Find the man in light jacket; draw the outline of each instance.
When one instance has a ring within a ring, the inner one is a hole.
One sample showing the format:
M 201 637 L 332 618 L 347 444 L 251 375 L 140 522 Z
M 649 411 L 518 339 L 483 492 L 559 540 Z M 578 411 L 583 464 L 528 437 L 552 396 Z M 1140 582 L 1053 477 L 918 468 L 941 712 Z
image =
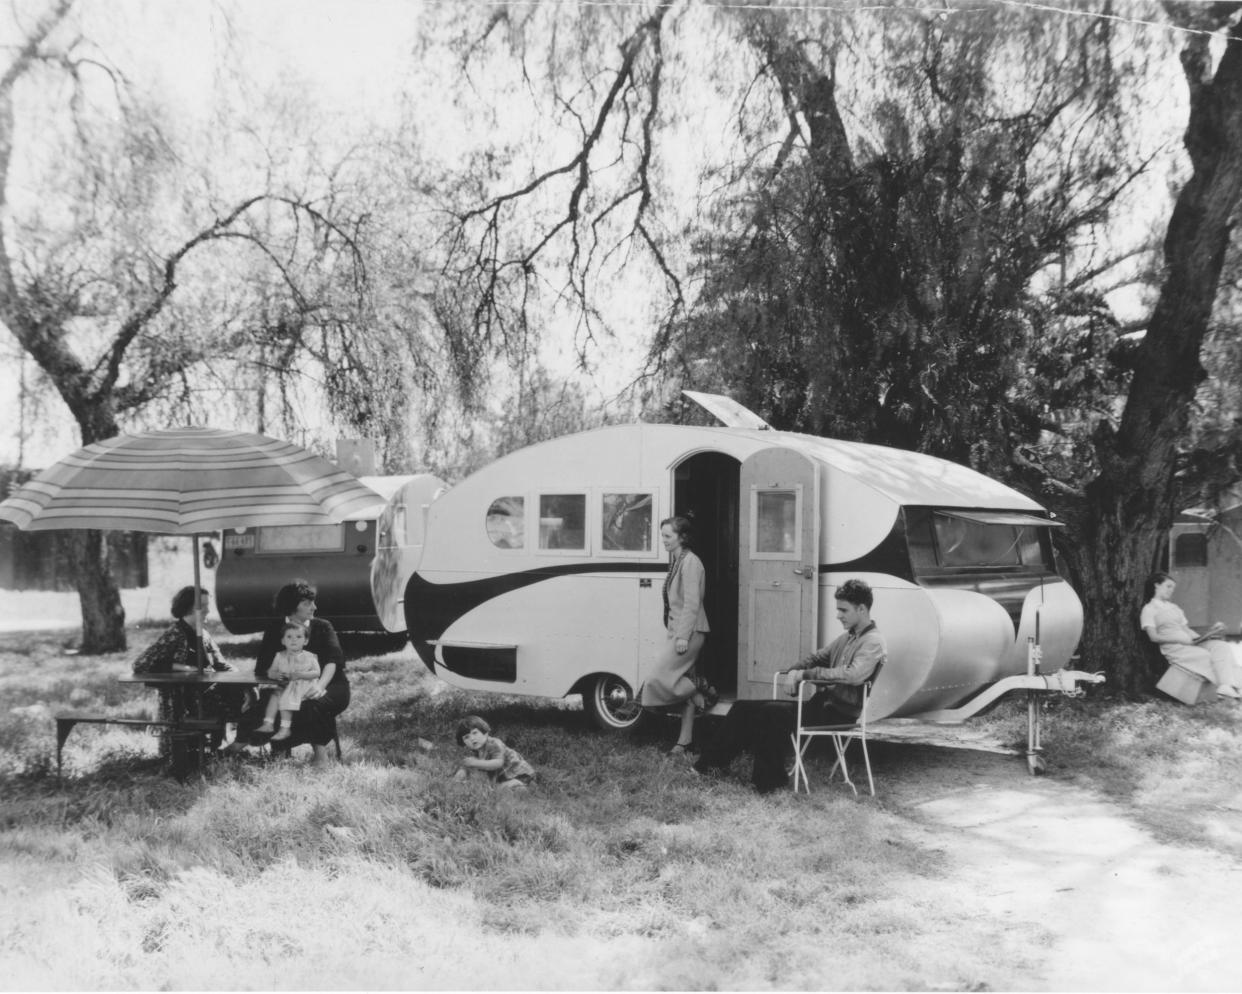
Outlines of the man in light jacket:
M 856 721 L 861 713 L 863 686 L 886 661 L 886 645 L 869 613 L 874 599 L 870 586 L 862 580 L 847 579 L 836 592 L 836 615 L 847 630 L 827 647 L 810 654 L 788 672 L 786 685 L 792 695 L 796 695 L 799 682 L 805 679 L 829 682 L 802 706 L 804 724 L 849 724 Z M 787 762 L 793 755 L 792 735 L 796 724 L 796 701 L 741 701 L 734 703 L 717 735 L 707 746 L 693 768 L 700 773 L 726 768 L 743 750 L 753 752 L 752 783 L 763 794 L 788 785 Z

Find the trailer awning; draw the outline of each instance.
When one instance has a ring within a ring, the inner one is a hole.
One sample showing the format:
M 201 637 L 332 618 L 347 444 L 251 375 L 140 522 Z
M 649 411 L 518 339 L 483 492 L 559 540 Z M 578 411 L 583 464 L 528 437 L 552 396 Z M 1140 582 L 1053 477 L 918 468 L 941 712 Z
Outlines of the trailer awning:
M 1022 512 L 1000 511 L 965 511 L 937 509 L 936 514 L 963 519 L 983 524 L 993 524 L 1023 527 L 1065 527 L 1063 522 Z

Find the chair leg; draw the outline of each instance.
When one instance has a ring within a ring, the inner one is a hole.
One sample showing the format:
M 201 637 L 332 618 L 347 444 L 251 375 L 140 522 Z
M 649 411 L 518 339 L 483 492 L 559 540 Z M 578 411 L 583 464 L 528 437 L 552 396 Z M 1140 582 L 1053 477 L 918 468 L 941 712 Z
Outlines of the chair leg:
M 850 775 L 846 755 L 850 740 L 842 736 L 831 735 L 837 758 L 829 775 L 830 780 L 838 768 L 841 770 L 844 782 L 849 785 L 856 797 L 858 792 Z
M 809 796 L 810 792 L 809 781 L 804 764 L 804 754 L 810 743 L 810 739 L 802 740 L 795 734 L 790 735 L 794 753 L 793 786 L 793 792 L 797 793 L 800 784 Z
M 873 798 L 875 795 L 875 791 L 866 740 L 864 737 L 859 739 L 864 759 L 870 793 Z

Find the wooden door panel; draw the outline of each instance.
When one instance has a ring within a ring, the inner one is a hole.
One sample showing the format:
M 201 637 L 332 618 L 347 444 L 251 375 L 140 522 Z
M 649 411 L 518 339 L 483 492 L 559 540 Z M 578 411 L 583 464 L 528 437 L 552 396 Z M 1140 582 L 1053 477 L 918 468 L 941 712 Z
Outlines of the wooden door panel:
M 789 668 L 815 647 L 817 632 L 819 508 L 817 467 L 806 457 L 788 448 L 771 448 L 760 451 L 743 462 L 739 480 L 741 504 L 739 526 L 739 699 L 762 699 L 770 696 L 772 674 Z

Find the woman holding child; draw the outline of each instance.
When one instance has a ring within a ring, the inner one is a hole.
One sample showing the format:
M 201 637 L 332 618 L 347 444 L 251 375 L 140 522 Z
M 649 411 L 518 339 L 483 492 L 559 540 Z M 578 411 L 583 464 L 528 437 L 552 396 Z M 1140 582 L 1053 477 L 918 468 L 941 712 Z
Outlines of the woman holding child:
M 1219 624 L 1200 637 L 1189 625 L 1186 615 L 1171 599 L 1176 583 L 1167 573 L 1156 572 L 1147 579 L 1144 590 L 1145 603 L 1140 614 L 1140 625 L 1169 661 L 1216 684 L 1218 695 L 1229 698 L 1242 698 L 1242 672 L 1228 643 L 1213 637 L 1219 630 Z
M 278 680 L 282 685 L 282 692 L 268 692 L 277 699 L 276 707 L 282 711 L 282 727 L 272 739 L 277 748 L 287 748 L 304 743 L 312 744 L 316 765 L 327 761 L 327 747 L 336 735 L 335 718 L 347 708 L 350 700 L 350 686 L 346 673 L 345 658 L 336 633 L 330 622 L 315 617 L 317 589 L 306 580 L 296 579 L 282 586 L 275 596 L 274 606 L 278 619 L 264 631 L 254 670 L 257 676 Z M 285 706 L 293 704 L 294 694 L 280 695 L 293 680 L 304 678 L 290 675 L 286 666 L 273 666 L 279 654 L 287 663 L 291 654 L 298 659 L 310 654 L 318 668 L 318 676 L 306 685 L 297 701 L 297 709 Z M 261 734 L 273 727 L 266 722 L 255 730 Z M 292 632 L 296 628 L 305 634 L 300 639 Z M 284 711 L 289 711 L 290 722 L 284 724 Z M 269 698 L 264 700 L 265 708 L 271 704 Z

